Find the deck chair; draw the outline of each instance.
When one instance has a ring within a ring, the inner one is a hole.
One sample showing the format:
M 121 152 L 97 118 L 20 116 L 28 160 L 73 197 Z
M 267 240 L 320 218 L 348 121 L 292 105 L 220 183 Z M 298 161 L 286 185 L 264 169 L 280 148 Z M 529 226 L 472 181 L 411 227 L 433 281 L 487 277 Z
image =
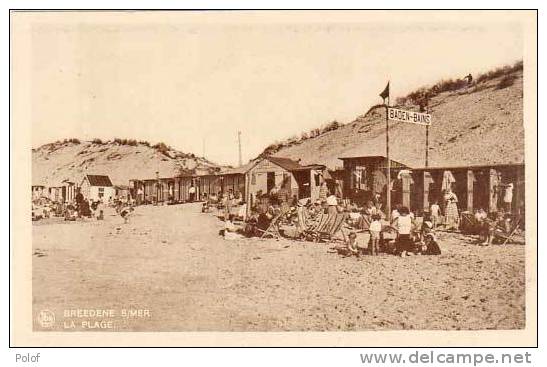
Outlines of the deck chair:
M 263 234 L 259 237 L 261 238 L 266 238 L 269 236 L 277 239 L 281 237 L 282 237 L 280 232 L 279 230 L 279 226 L 282 219 L 286 213 L 285 211 L 281 210 L 278 214 L 273 217 L 267 229 L 263 230 L 258 228 L 256 230 L 260 232 Z
M 481 224 L 478 222 L 473 213 L 469 212 L 463 212 L 461 213 L 461 217 L 460 230 L 465 234 L 479 234 L 481 230 Z
M 329 220 L 329 216 L 328 215 L 323 213 L 323 214 L 318 215 L 312 222 L 309 222 L 307 228 L 302 232 L 301 236 L 308 240 L 315 240 L 317 236 L 318 230 L 320 228 L 324 228 L 326 224 Z
M 316 226 L 309 228 L 306 232 L 306 238 L 315 242 L 318 242 L 326 240 L 333 240 L 336 234 L 341 231 L 344 239 L 345 239 L 345 235 L 342 228 L 346 221 L 347 217 L 347 213 L 337 213 L 333 215 L 324 214 L 320 219 Z
M 309 214 L 306 207 L 298 207 L 297 210 L 297 221 L 296 225 L 298 233 L 299 234 L 300 234 L 304 232 L 308 229 L 310 225 L 310 221 Z
M 521 237 L 517 235 L 519 231 L 522 219 L 522 217 L 518 216 L 512 216 L 512 224 L 508 231 L 496 230 L 494 233 L 494 237 L 498 239 L 503 241 L 502 245 L 506 245 L 509 241 L 514 240 L 515 235 L 516 236 Z M 524 238 L 523 240 L 522 238 L 520 242 L 524 242 Z
M 335 215 L 331 215 L 329 219 L 325 224 L 323 228 L 319 228 L 318 231 L 319 237 L 319 241 L 323 240 L 327 240 L 332 241 L 337 233 L 341 231 L 344 241 L 345 239 L 345 234 L 343 230 L 344 225 L 346 222 L 348 215 L 347 213 L 336 213 Z

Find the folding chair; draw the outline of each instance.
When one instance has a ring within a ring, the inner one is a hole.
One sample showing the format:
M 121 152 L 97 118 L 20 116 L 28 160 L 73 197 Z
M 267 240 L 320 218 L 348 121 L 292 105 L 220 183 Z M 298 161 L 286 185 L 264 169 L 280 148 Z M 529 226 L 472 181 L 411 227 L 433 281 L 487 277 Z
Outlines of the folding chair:
M 270 237 L 278 239 L 277 238 L 281 237 L 281 234 L 279 230 L 279 225 L 281 220 L 286 213 L 285 211 L 280 211 L 271 221 L 267 229 L 266 230 L 262 230 L 258 228 L 256 229 L 261 232 L 262 232 L 262 234 L 260 238 L 265 238 L 268 236 L 272 236 Z
M 345 239 L 345 234 L 343 230 L 344 225 L 348 216 L 348 213 L 338 213 L 333 216 L 327 221 L 324 227 L 318 230 L 319 237 L 318 238 L 319 241 L 323 240 L 327 240 L 332 241 L 337 233 L 340 231 L 343 236 L 344 241 Z

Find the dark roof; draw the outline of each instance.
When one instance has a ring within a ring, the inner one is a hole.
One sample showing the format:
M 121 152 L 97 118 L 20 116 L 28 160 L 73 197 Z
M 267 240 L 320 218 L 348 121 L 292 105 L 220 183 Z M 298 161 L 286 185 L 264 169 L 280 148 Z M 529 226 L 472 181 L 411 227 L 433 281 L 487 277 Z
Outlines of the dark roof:
M 384 165 L 383 165 L 378 168 L 386 168 L 385 164 L 387 164 L 387 158 L 384 156 L 376 155 L 373 155 L 369 156 L 363 156 L 341 157 L 337 158 L 344 161 L 347 160 L 360 160 L 367 159 L 382 160 L 382 161 Z M 409 166 L 396 160 L 392 159 L 390 159 L 392 167 L 393 168 L 408 168 Z
M 113 186 L 113 185 L 109 177 L 110 176 L 102 175 L 88 175 L 90 174 L 86 175 L 86 176 L 91 186 L 103 186 L 108 187 Z
M 269 161 L 289 171 L 299 170 L 303 168 L 298 162 L 288 158 L 275 157 L 269 156 L 271 157 L 266 157 Z
M 518 166 L 520 167 L 524 167 L 526 163 L 494 163 L 492 164 L 482 164 L 478 165 L 474 164 L 466 165 L 436 166 L 422 167 L 417 167 L 413 168 L 407 167 L 409 169 L 413 171 L 418 171 L 441 170 L 446 170 L 469 169 L 476 169 L 499 168 L 513 168 Z M 398 167 L 393 169 L 399 169 Z
M 312 165 L 300 166 L 302 167 L 297 170 L 311 170 L 313 169 L 318 170 L 322 170 L 326 168 L 326 166 L 325 165 L 315 164 L 310 164 Z
M 356 155 L 358 156 L 353 156 L 339 157 L 338 159 L 342 160 L 349 159 L 355 159 L 364 158 L 377 159 L 381 158 L 385 159 L 386 158 L 385 156 L 377 155 Z

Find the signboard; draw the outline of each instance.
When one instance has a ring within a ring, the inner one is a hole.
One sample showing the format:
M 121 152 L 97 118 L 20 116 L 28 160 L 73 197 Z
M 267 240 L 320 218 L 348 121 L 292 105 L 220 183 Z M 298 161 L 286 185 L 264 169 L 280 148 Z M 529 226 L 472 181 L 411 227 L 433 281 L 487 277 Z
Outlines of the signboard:
M 422 125 L 427 125 L 425 126 L 431 125 L 432 118 L 430 114 L 408 111 L 392 108 L 388 108 L 388 118 L 394 121 L 412 123 Z

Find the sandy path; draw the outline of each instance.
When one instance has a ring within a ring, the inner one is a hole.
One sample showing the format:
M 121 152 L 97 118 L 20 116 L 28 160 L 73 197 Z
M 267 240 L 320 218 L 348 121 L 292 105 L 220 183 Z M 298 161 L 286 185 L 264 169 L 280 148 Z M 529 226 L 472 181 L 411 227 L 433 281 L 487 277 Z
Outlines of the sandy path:
M 108 214 L 103 222 L 93 221 L 71 223 L 55 220 L 35 224 L 33 228 L 33 295 L 35 320 L 41 310 L 47 309 L 55 312 L 56 320 L 53 330 L 82 330 L 82 321 L 112 321 L 112 330 L 157 331 L 204 331 L 356 330 L 377 329 L 511 329 L 524 327 L 524 245 L 481 247 L 472 244 L 473 239 L 455 234 L 440 234 L 442 256 L 417 256 L 403 259 L 393 256 L 342 258 L 327 252 L 329 245 L 280 240 L 248 240 L 226 241 L 217 235 L 222 225 L 212 214 L 200 214 L 198 204 L 159 207 L 148 206 L 138 207 L 130 224 L 124 225 L 120 217 Z M 63 317 L 66 309 L 115 309 L 115 317 Z M 122 309 L 148 309 L 151 316 L 125 318 L 120 315 Z M 36 320 L 35 330 L 44 330 Z

